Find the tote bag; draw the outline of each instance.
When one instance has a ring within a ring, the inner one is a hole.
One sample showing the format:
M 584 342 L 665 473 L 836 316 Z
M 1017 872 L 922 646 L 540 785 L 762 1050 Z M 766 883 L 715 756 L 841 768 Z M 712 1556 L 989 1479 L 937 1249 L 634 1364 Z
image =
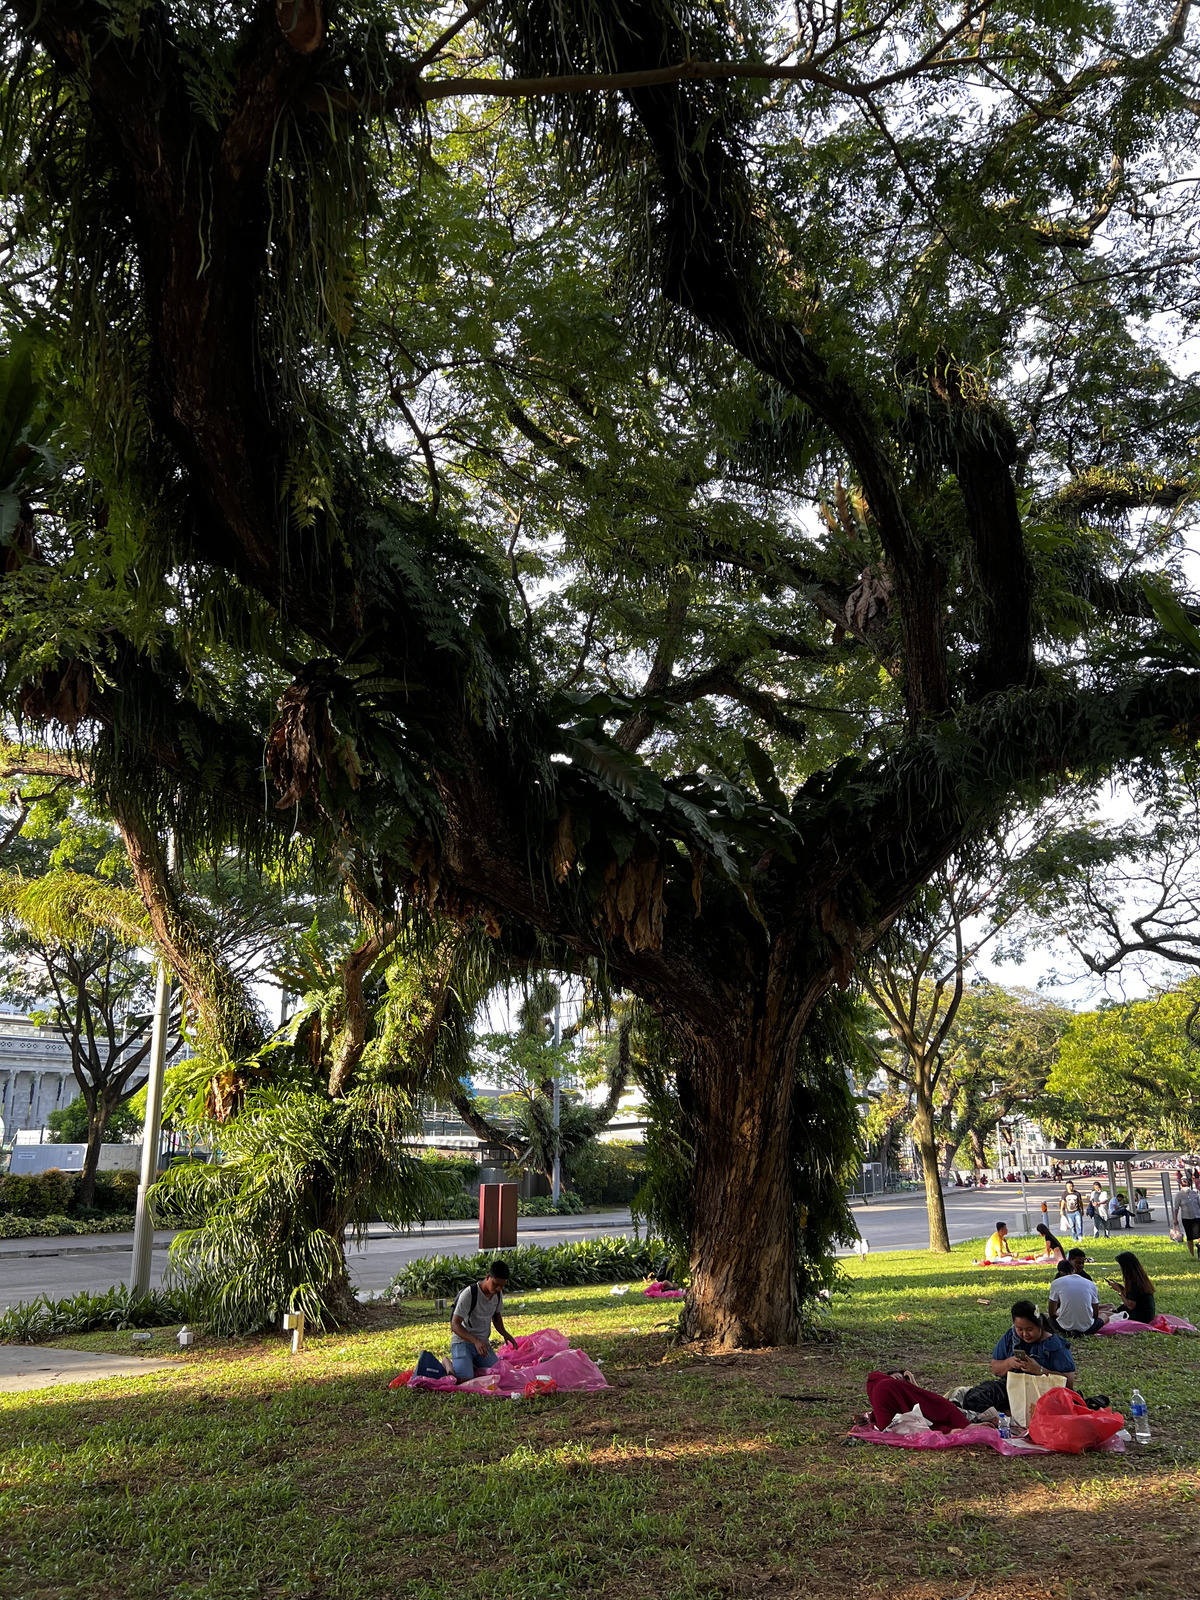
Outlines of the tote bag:
M 1038 1399 L 1052 1389 L 1066 1387 L 1066 1377 L 1061 1374 L 1036 1375 L 1018 1371 L 1010 1371 L 1006 1376 L 1009 1410 L 1012 1420 L 1022 1427 L 1027 1427 L 1030 1414 Z

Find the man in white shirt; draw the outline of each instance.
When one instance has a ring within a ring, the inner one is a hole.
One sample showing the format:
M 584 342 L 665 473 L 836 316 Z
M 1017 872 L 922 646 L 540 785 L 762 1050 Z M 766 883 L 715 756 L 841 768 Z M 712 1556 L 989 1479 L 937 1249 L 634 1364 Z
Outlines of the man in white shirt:
M 1048 1304 L 1050 1319 L 1055 1331 L 1068 1338 L 1097 1332 L 1103 1323 L 1098 1314 L 1099 1296 L 1096 1284 L 1089 1278 L 1075 1273 L 1069 1261 L 1059 1262 L 1058 1274 L 1050 1290 Z
M 1200 1235 L 1200 1196 L 1190 1182 L 1185 1181 L 1181 1186 L 1174 1204 L 1174 1215 L 1176 1226 L 1181 1226 L 1185 1235 L 1189 1254 L 1195 1258 L 1197 1239 Z

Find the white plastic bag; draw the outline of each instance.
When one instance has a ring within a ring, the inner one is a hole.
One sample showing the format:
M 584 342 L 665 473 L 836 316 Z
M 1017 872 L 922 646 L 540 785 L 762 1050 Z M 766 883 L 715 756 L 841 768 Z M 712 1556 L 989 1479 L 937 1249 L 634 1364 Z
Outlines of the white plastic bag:
M 918 1402 L 910 1411 L 897 1414 L 883 1431 L 904 1435 L 916 1434 L 931 1430 L 932 1424 L 924 1417 Z

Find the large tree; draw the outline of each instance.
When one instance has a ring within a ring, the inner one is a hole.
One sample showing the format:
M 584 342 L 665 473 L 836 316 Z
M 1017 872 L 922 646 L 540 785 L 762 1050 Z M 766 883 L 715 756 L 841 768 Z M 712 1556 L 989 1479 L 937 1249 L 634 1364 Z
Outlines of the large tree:
M 842 1063 L 810 1045 L 821 1002 L 939 865 L 1012 798 L 1058 777 L 1153 758 L 1196 727 L 1200 678 L 1145 649 L 1154 621 L 1138 572 L 1168 586 L 1172 529 L 1145 521 L 1186 501 L 1195 400 L 1145 313 L 1193 314 L 1190 6 L 967 6 L 946 20 L 916 4 L 737 15 L 712 4 L 542 2 L 324 11 L 319 0 L 188 8 L 153 0 L 130 12 L 96 0 L 8 0 L 3 141 L 16 218 L 8 308 L 53 335 L 39 356 L 78 465 L 39 506 L 12 468 L 13 536 L 3 593 L 5 696 L 28 719 L 70 733 L 112 806 L 193 857 L 230 840 L 265 854 L 296 826 L 321 865 L 385 919 L 402 900 L 519 943 L 533 934 L 555 966 L 593 958 L 662 1016 L 694 1159 L 688 1330 L 732 1344 L 795 1338 L 808 1245 L 828 1237 L 805 1187 L 847 1093 Z M 540 298 L 510 298 L 504 253 L 463 248 L 479 208 L 479 161 L 430 162 L 471 116 L 439 107 L 490 98 L 527 103 L 533 135 L 505 113 L 474 119 L 488 196 L 535 183 L 537 204 L 495 207 Z M 437 350 L 411 348 L 434 295 L 448 332 Z M 551 578 L 558 609 L 539 619 L 527 577 Z M 447 184 L 460 195 L 456 230 L 436 227 Z M 467 398 L 449 421 L 436 407 L 448 391 Z M 263 805 L 263 749 L 278 801 Z

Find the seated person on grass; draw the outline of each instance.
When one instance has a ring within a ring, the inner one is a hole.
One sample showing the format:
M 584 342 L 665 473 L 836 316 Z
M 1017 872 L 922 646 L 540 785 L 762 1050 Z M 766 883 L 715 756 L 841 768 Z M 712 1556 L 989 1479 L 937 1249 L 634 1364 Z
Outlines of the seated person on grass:
M 1014 1260 L 1013 1253 L 1007 1241 L 1008 1228 L 1006 1223 L 998 1220 L 994 1233 L 988 1238 L 985 1248 L 985 1261 L 993 1262 L 1005 1259 Z
M 1085 1269 L 1087 1260 L 1086 1252 L 1081 1248 L 1074 1248 L 1068 1252 L 1067 1258 L 1074 1273 L 1090 1282 L 1094 1281 Z
M 1072 1262 L 1068 1259 L 1058 1264 L 1056 1278 L 1050 1289 L 1048 1303 L 1049 1321 L 1054 1332 L 1067 1338 L 1097 1333 L 1105 1320 L 1099 1315 L 1099 1294 L 1094 1281 L 1075 1272 Z
M 460 1383 L 468 1381 L 495 1364 L 497 1359 L 488 1339 L 493 1324 L 506 1343 L 516 1347 L 516 1341 L 504 1326 L 502 1294 L 510 1273 L 505 1262 L 498 1260 L 492 1262 L 487 1274 L 482 1280 L 463 1289 L 456 1300 L 451 1319 L 451 1361 L 454 1375 Z
M 1018 1300 L 1011 1308 L 1012 1324 L 995 1346 L 991 1360 L 992 1378 L 967 1391 L 958 1401 L 962 1408 L 973 1413 L 1008 1410 L 1006 1375 L 1011 1371 L 1022 1371 L 1037 1375 L 1056 1373 L 1065 1375 L 1068 1387 L 1073 1387 L 1076 1369 L 1071 1352 L 1063 1341 L 1039 1315 L 1036 1306 L 1028 1300 Z
M 1066 1258 L 1066 1252 L 1061 1242 L 1051 1231 L 1045 1223 L 1038 1225 L 1036 1231 L 1042 1236 L 1044 1243 L 1044 1253 L 1040 1259 L 1055 1263 L 1060 1262 Z
M 1130 1250 L 1117 1253 L 1116 1262 L 1122 1273 L 1122 1280 L 1107 1279 L 1108 1284 L 1117 1292 L 1121 1307 L 1115 1315 L 1124 1315 L 1130 1320 L 1147 1324 L 1153 1322 L 1156 1312 L 1154 1285 L 1150 1279 L 1136 1254 Z

